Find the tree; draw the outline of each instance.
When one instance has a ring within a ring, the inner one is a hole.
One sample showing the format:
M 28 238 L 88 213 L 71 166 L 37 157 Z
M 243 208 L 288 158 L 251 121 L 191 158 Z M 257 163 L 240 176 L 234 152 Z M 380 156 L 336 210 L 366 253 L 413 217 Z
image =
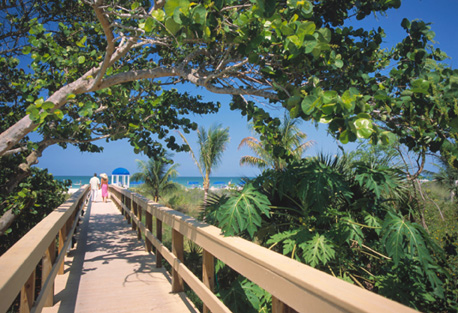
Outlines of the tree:
M 174 190 L 178 187 L 176 183 L 170 181 L 170 179 L 176 177 L 178 174 L 177 170 L 178 164 L 174 164 L 167 169 L 168 163 L 166 159 L 156 159 L 150 158 L 147 162 L 140 160 L 136 160 L 140 172 L 134 173 L 131 178 L 132 181 L 143 181 L 146 187 L 153 196 L 153 199 L 156 203 L 159 199 L 161 194 L 168 191 Z
M 286 113 L 283 120 L 277 132 L 277 136 L 280 137 L 280 141 L 275 145 L 280 145 L 280 147 L 287 151 L 287 154 L 289 161 L 297 161 L 301 159 L 305 150 L 313 144 L 311 141 L 303 142 L 307 136 L 305 133 L 301 132 L 297 125 L 301 120 L 290 118 Z M 246 145 L 257 155 L 255 156 L 242 156 L 240 162 L 241 165 L 253 165 L 258 167 L 261 169 L 268 168 L 272 168 L 275 170 L 283 170 L 286 166 L 286 160 L 271 153 L 268 152 L 274 149 L 268 149 L 269 143 L 258 139 L 254 137 L 247 137 L 242 139 L 241 143 L 239 145 L 239 149 Z
M 31 66 L 34 71 L 28 82 L 13 81 L 17 89 L 47 91 L 47 96 L 30 98 L 28 112 L 0 136 L 0 155 L 11 149 L 29 132 L 52 119 L 60 119 L 68 107 L 76 104 L 82 95 L 104 96 L 110 87 L 117 86 L 126 91 L 122 84 L 144 79 L 152 79 L 158 85 L 163 85 L 162 78 L 173 78 L 171 82 L 186 81 L 216 93 L 224 93 L 236 96 L 254 95 L 282 103 L 294 115 L 308 120 L 328 122 L 330 131 L 344 143 L 360 137 L 376 141 L 388 142 L 392 133 L 400 135 L 402 140 L 410 149 L 423 153 L 427 150 L 438 151 L 450 157 L 458 154 L 453 144 L 457 131 L 456 126 L 457 116 L 454 110 L 448 110 L 454 105 L 456 72 L 437 63 L 447 56 L 439 50 L 430 50 L 428 46 L 434 35 L 427 23 L 402 21 L 408 36 L 391 51 L 380 50 L 380 45 L 384 36 L 383 29 L 367 31 L 344 26 L 346 19 L 351 16 L 361 19 L 372 13 L 382 12 L 400 6 L 400 1 L 362 1 L 348 0 L 343 2 L 297 1 L 278 2 L 262 0 L 258 2 L 243 1 L 191 2 L 185 0 L 156 1 L 153 6 L 147 1 L 128 3 L 106 3 L 101 0 L 89 0 L 78 3 L 81 12 L 93 11 L 93 17 L 86 20 L 63 21 L 58 25 L 46 25 L 46 20 L 32 20 L 28 22 L 29 38 L 22 51 L 33 58 Z M 395 66 L 389 74 L 383 74 L 387 66 Z M 7 19 L 11 25 L 15 19 Z
M 458 191 L 458 169 L 452 167 L 450 163 L 443 157 L 438 157 L 439 163 L 437 166 L 439 167 L 439 172 L 435 173 L 431 173 L 434 180 L 435 180 L 442 186 L 447 189 L 450 193 L 450 201 L 453 202 Z
M 199 158 L 197 159 L 194 153 L 184 135 L 180 133 L 181 137 L 189 147 L 191 155 L 203 178 L 204 200 L 204 206 L 207 206 L 207 198 L 210 185 L 210 175 L 212 170 L 216 168 L 221 160 L 222 155 L 228 144 L 230 139 L 229 136 L 229 128 L 222 128 L 220 124 L 217 126 L 213 125 L 207 131 L 204 127 L 200 127 L 198 131 Z
M 0 135 L 0 157 L 26 149 L 33 160 L 51 140 L 61 140 L 67 136 L 52 137 L 56 133 L 73 134 L 80 124 L 83 129 L 75 134 L 83 149 L 96 150 L 92 142 L 98 135 L 89 136 L 90 130 L 101 122 L 91 115 L 103 107 L 101 115 L 109 120 L 113 116 L 119 117 L 116 125 L 109 123 L 105 134 L 114 139 L 127 136 L 137 151 L 161 148 L 161 142 L 149 137 L 165 120 L 155 120 L 145 132 L 144 124 L 153 121 L 156 114 L 169 107 L 170 103 L 155 100 L 162 95 L 162 87 L 187 82 L 211 92 L 234 95 L 233 107 L 248 115 L 265 137 L 274 123 L 266 112 L 249 101 L 247 97 L 263 98 L 287 108 L 292 116 L 318 123 L 328 123 L 329 132 L 343 143 L 363 138 L 375 143 L 390 143 L 397 134 L 401 143 L 420 155 L 423 165 L 427 152 L 439 152 L 458 168 L 458 149 L 455 144 L 458 135 L 458 117 L 456 106 L 458 71 L 441 64 L 447 55 L 431 45 L 434 35 L 428 24 L 421 21 L 402 21 L 407 37 L 389 52 L 379 47 L 385 35 L 382 29 L 368 31 L 345 26 L 348 18 L 354 16 L 359 19 L 400 6 L 400 0 L 286 1 L 259 0 L 254 2 L 227 0 L 191 2 L 187 0 L 112 2 L 101 0 L 86 0 L 72 3 L 62 0 L 42 0 L 38 1 L 19 1 L 0 7 L 2 26 L 0 39 L 8 44 L 0 56 L 1 74 L 2 116 L 9 116 Z M 29 142 L 27 135 L 34 130 L 43 135 L 44 144 Z M 167 140 L 167 147 L 178 149 L 174 137 L 160 132 L 158 140 Z M 200 104 L 194 102 L 189 110 L 199 110 Z M 150 117 L 146 112 L 152 107 L 157 109 Z M 409 179 L 416 179 L 423 166 Z M 191 127 L 192 122 L 184 118 L 182 122 Z M 86 116 L 85 125 L 77 120 Z M 75 123 L 66 121 L 70 116 Z

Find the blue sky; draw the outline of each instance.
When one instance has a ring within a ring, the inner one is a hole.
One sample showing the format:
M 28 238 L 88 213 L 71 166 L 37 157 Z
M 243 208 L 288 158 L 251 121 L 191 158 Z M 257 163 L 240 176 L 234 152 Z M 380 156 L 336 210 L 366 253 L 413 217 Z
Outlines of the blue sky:
M 405 33 L 400 25 L 403 18 L 411 20 L 418 19 L 431 23 L 432 30 L 436 32 L 435 46 L 446 52 L 452 59 L 446 61 L 454 68 L 458 68 L 458 26 L 456 20 L 456 15 L 458 11 L 458 0 L 404 0 L 399 10 L 389 10 L 387 16 L 380 15 L 369 18 L 363 22 L 355 20 L 351 22 L 355 27 L 374 28 L 382 27 L 387 35 L 384 41 L 384 47 L 391 47 L 405 37 Z M 134 153 L 132 148 L 126 140 L 107 143 L 103 143 L 104 153 L 81 153 L 75 148 L 70 146 L 65 150 L 57 146 L 52 146 L 45 150 L 37 166 L 43 168 L 47 168 L 53 175 L 91 175 L 95 172 L 99 173 L 103 172 L 110 173 L 117 167 L 124 167 L 132 173 L 137 172 L 136 159 L 147 160 L 146 156 Z M 229 127 L 231 141 L 224 155 L 220 166 L 213 171 L 213 176 L 256 176 L 261 172 L 256 168 L 238 165 L 241 156 L 251 154 L 249 149 L 237 149 L 240 142 L 244 137 L 252 135 L 247 125 L 246 118 L 241 116 L 239 112 L 228 110 L 229 96 L 212 94 L 193 86 L 183 87 L 191 93 L 204 95 L 204 101 L 219 101 L 222 105 L 220 112 L 214 115 L 200 116 L 190 116 L 194 121 L 203 126 L 208 127 L 213 124 L 220 124 L 224 127 Z M 326 133 L 326 126 L 322 125 L 318 129 L 310 123 L 304 121 L 300 127 L 308 135 L 307 139 L 315 142 L 314 146 L 306 152 L 306 156 L 315 155 L 321 152 L 335 154 L 339 151 L 337 143 Z M 175 153 L 173 160 L 180 165 L 178 169 L 180 176 L 200 176 L 199 172 L 188 153 Z M 269 111 L 275 116 L 283 116 L 283 109 L 268 106 Z M 197 151 L 195 134 L 190 134 L 186 137 L 193 147 Z M 356 144 L 348 144 L 343 147 L 349 150 L 355 149 Z M 434 169 L 430 164 L 427 169 Z

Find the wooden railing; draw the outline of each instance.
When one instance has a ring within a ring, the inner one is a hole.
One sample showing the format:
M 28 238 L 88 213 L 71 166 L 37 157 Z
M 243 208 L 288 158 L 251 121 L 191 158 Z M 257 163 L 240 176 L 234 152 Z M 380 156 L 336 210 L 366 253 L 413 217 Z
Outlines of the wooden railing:
M 182 213 L 160 205 L 128 190 L 110 186 L 111 197 L 138 235 L 139 239 L 145 236 L 145 248 L 148 252 L 155 246 L 156 266 L 161 268 L 163 258 L 172 266 L 172 292 L 184 291 L 184 281 L 200 298 L 204 304 L 204 312 L 210 311 L 214 313 L 231 311 L 213 294 L 215 258 L 219 259 L 231 268 L 272 294 L 272 312 L 394 312 L 398 313 L 417 312 L 412 309 L 351 284 L 277 253 L 238 237 L 223 237 L 220 229 L 192 218 Z M 183 242 L 185 236 L 203 249 L 203 266 L 202 281 L 185 266 Z M 163 224 L 170 225 L 172 233 L 172 252 L 162 244 Z M 153 217 L 157 223 L 153 232 Z M 145 223 L 141 222 L 144 216 Z
M 56 275 L 64 273 L 64 261 L 67 249 L 71 243 L 72 237 L 85 202 L 86 196 L 89 190 L 89 186 L 84 186 L 67 201 L 52 212 L 0 257 L 0 312 L 6 312 L 20 293 L 20 312 L 40 312 L 44 306 L 54 306 L 54 282 Z M 35 301 L 36 285 L 36 269 L 41 261 L 41 290 Z

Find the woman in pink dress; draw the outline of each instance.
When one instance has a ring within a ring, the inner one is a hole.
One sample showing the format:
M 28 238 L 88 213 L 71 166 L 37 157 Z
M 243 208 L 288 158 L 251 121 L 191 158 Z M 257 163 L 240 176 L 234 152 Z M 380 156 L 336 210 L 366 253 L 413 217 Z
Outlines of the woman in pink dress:
M 101 174 L 101 187 L 100 187 L 102 192 L 102 196 L 103 202 L 107 202 L 108 194 L 108 176 L 105 174 Z

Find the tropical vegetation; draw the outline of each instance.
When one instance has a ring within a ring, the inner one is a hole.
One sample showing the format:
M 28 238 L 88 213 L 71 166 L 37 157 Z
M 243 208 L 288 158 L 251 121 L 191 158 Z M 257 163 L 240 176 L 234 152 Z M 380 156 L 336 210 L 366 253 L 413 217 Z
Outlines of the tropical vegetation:
M 131 181 L 142 182 L 146 193 L 151 194 L 157 203 L 161 195 L 179 188 L 178 184 L 170 180 L 178 175 L 177 168 L 180 164 L 174 164 L 169 167 L 169 160 L 165 158 L 152 158 L 147 161 L 136 160 L 140 172 L 134 173 L 131 177 Z
M 383 157 L 378 161 L 371 157 L 350 158 L 346 156 L 334 157 L 320 155 L 289 164 L 284 171 L 266 170 L 241 191 L 230 196 L 212 197 L 212 203 L 206 210 L 207 220 L 221 227 L 226 235 L 237 235 L 254 240 L 269 248 L 342 279 L 422 311 L 433 312 L 452 312 L 458 308 L 457 269 L 456 257 L 458 241 L 456 229 L 448 227 L 448 233 L 443 235 L 444 244 L 430 235 L 422 226 L 417 201 L 411 201 L 415 194 L 402 168 L 389 161 L 390 156 Z M 237 279 L 229 288 L 252 289 Z M 429 216 L 438 215 L 438 210 L 428 205 Z M 247 290 L 246 298 L 254 297 Z M 266 296 L 259 293 L 259 302 Z M 450 221 L 455 227 L 457 223 Z
M 255 154 L 257 156 L 242 156 L 240 162 L 241 165 L 250 165 L 255 166 L 261 169 L 270 168 L 277 170 L 283 170 L 288 162 L 284 159 L 269 152 L 274 150 L 276 146 L 280 146 L 286 152 L 288 160 L 301 160 L 306 149 L 313 145 L 312 141 L 303 142 L 307 137 L 307 135 L 299 129 L 298 125 L 301 120 L 297 119 L 293 119 L 287 114 L 285 114 L 280 126 L 277 131 L 277 135 L 280 139 L 271 144 L 275 147 L 268 147 L 269 143 L 252 136 L 243 138 L 239 145 L 239 149 L 244 146 L 248 146 Z M 251 122 L 251 127 L 253 130 L 253 125 Z
M 184 142 L 188 145 L 190 153 L 203 178 L 204 200 L 204 206 L 206 205 L 210 183 L 210 175 L 215 168 L 219 165 L 220 161 L 230 139 L 229 134 L 229 128 L 224 128 L 220 125 L 213 125 L 207 131 L 204 127 L 200 127 L 197 132 L 198 139 L 199 155 L 197 159 L 196 156 L 185 136 L 181 133 L 180 134 Z

